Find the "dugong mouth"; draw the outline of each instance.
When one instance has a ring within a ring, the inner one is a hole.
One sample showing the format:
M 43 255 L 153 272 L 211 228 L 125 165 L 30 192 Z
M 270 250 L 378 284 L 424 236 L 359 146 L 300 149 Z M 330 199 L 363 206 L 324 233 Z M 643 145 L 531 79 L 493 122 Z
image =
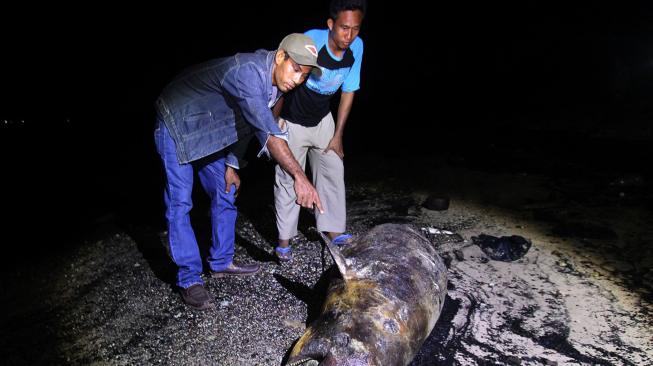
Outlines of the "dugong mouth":
M 295 361 L 287 363 L 287 366 L 319 366 L 319 361 L 311 358 L 306 358 Z
M 315 355 L 308 357 L 299 357 L 289 360 L 286 366 L 336 366 L 337 364 L 336 360 L 330 353 L 325 356 L 315 356 Z

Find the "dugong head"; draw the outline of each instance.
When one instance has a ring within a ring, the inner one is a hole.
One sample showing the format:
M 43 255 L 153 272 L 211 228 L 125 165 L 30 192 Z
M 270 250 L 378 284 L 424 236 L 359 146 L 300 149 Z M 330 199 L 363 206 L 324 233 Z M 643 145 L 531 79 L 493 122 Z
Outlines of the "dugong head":
M 369 281 L 353 280 L 346 284 L 342 281 L 336 281 L 331 287 L 325 302 L 322 315 L 309 326 L 293 347 L 287 365 L 326 365 L 361 366 L 406 364 L 404 358 L 408 357 L 407 346 L 411 341 L 407 329 L 406 314 L 406 310 L 397 308 L 395 304 L 385 298 L 377 285 Z
M 296 344 L 286 365 L 299 366 L 368 366 L 377 364 L 372 360 L 372 356 L 363 343 L 352 337 L 347 332 L 340 332 L 328 338 L 324 337 L 328 334 L 316 334 L 310 327 L 305 334 L 300 338 Z

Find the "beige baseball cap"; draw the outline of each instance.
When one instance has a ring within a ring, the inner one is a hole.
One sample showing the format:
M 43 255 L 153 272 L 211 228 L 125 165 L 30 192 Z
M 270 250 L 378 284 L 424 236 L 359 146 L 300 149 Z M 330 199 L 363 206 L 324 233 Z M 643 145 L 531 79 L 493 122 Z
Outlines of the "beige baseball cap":
M 279 48 L 285 50 L 295 62 L 301 65 L 314 66 L 312 73 L 319 77 L 320 77 L 322 73 L 320 68 L 317 63 L 318 52 L 314 42 L 309 36 L 301 33 L 293 33 L 286 36 L 280 43 Z

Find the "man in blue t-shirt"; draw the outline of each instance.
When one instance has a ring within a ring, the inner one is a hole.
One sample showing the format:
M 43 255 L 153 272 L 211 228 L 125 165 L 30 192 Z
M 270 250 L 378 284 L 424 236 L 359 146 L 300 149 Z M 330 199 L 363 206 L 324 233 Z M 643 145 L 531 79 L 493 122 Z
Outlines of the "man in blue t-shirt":
M 346 215 L 342 138 L 345 124 L 352 106 L 355 91 L 359 89 L 360 73 L 363 51 L 363 41 L 358 37 L 366 6 L 366 0 L 331 0 L 330 17 L 327 21 L 328 29 L 310 30 L 305 33 L 314 40 L 317 50 L 318 64 L 322 72 L 321 78 L 310 76 L 306 82 L 284 96 L 283 103 L 277 103 L 274 110 L 279 119 L 280 127 L 288 130 L 288 145 L 297 160 L 304 168 L 307 154 L 310 162 L 313 182 L 322 201 L 325 214 L 316 215 L 316 225 L 318 230 L 327 234 L 334 244 L 340 245 L 348 242 L 352 236 L 345 233 Z M 300 206 L 295 203 L 296 199 L 292 187 L 293 179 L 277 165 L 274 190 L 276 215 L 279 240 L 275 253 L 281 262 L 292 260 L 289 240 L 296 235 Z M 330 100 L 341 88 L 340 102 L 335 122 L 330 111 Z

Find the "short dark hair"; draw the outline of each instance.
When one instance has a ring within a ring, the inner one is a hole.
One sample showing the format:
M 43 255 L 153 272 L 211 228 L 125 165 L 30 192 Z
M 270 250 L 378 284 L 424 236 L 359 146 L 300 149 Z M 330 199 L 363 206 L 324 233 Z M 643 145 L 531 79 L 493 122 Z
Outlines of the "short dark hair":
M 366 9 L 366 0 L 332 0 L 330 4 L 330 15 L 331 19 L 335 20 L 340 12 L 345 11 L 352 10 L 350 11 L 356 10 L 360 10 L 364 18 Z

